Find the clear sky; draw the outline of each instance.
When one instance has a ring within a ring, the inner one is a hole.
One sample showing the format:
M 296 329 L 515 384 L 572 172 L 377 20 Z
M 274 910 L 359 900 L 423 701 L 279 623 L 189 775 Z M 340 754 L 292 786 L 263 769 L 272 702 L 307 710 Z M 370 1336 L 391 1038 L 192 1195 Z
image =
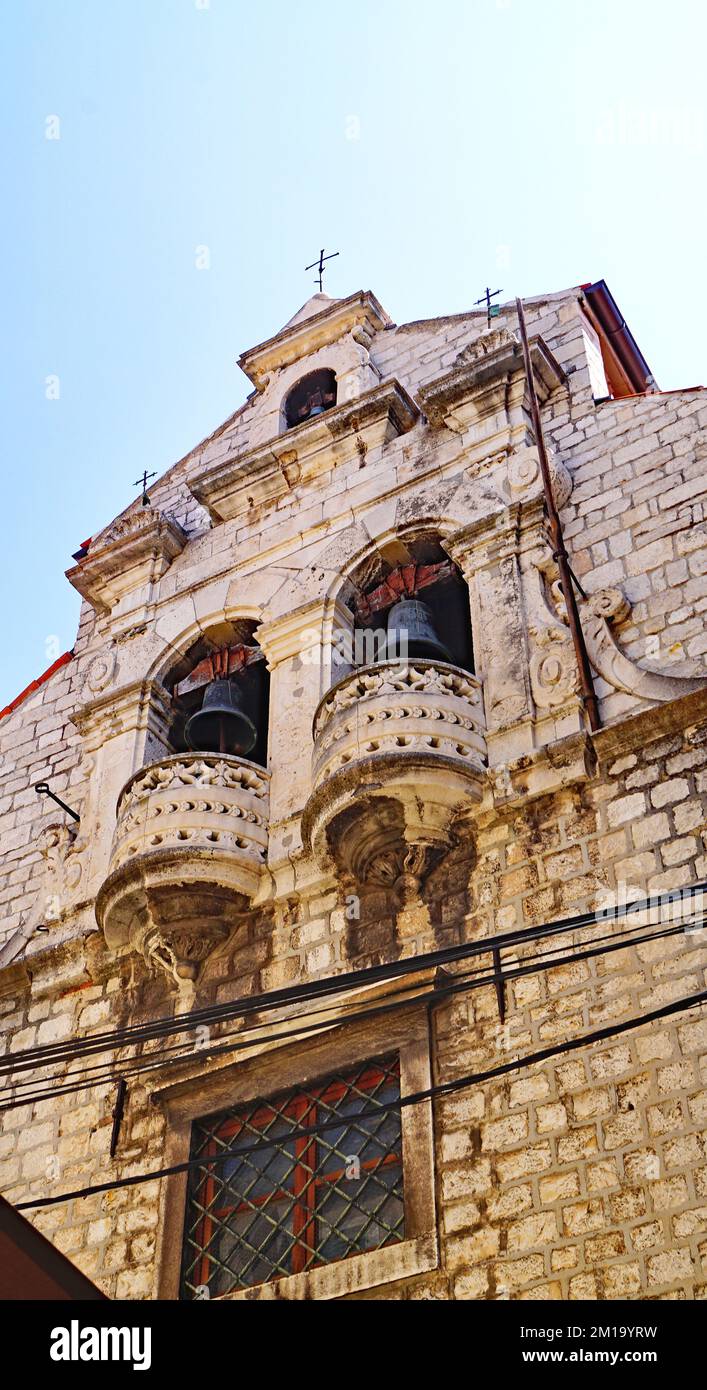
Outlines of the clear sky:
M 323 245 L 342 254 L 330 264 L 324 289 L 335 296 L 370 287 L 397 322 L 469 309 L 488 283 L 512 299 L 605 277 L 663 388 L 707 382 L 705 256 L 705 49 L 707 5 L 699 0 L 463 0 L 256 0 L 4 0 L 1 93 L 5 205 L 0 227 L 5 308 L 3 394 L 4 469 L 2 706 L 73 642 L 80 600 L 63 576 L 73 550 L 128 504 L 142 469 L 163 471 L 241 404 L 250 388 L 234 361 L 240 352 L 276 332 L 315 288 L 304 267 Z

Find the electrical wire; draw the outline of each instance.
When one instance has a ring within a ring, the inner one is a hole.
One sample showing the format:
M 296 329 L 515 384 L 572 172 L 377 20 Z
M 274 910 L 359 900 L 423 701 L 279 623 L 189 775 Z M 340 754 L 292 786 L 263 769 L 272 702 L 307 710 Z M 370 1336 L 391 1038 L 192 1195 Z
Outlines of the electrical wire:
M 581 914 L 537 927 L 524 928 L 380 966 L 366 968 L 230 1002 L 137 1025 L 69 1041 L 26 1049 L 0 1059 L 0 1075 L 71 1060 L 76 1057 L 120 1048 L 173 1033 L 192 1032 L 197 1026 L 214 1024 L 287 1005 L 306 1002 L 424 969 L 453 964 L 460 960 L 583 929 L 590 926 L 664 909 L 676 903 L 682 904 L 707 890 L 707 882 L 701 882 L 663 895 L 658 895 L 605 911 Z
M 507 982 L 546 970 L 626 949 L 627 947 L 683 934 L 684 928 L 681 924 L 659 933 L 650 932 L 626 942 L 628 932 L 620 934 L 619 939 L 609 937 L 610 945 L 593 945 L 570 956 L 552 957 L 550 953 L 540 953 L 547 959 L 492 972 L 465 972 L 481 978 L 452 977 L 453 983 L 434 987 L 426 992 L 410 989 L 397 991 L 369 1009 L 355 1009 L 351 1016 L 353 1021 L 369 1021 L 405 1008 L 412 1003 L 437 1003 L 454 995 L 502 982 Z M 191 1060 L 194 1054 L 179 1050 L 177 1056 L 165 1057 L 172 1049 L 163 1049 L 158 1053 L 115 1063 L 107 1069 L 101 1064 L 98 1076 L 82 1071 L 79 1078 L 57 1085 L 57 1078 L 46 1078 L 46 1086 L 28 1095 L 20 1088 L 38 1084 L 30 1081 L 5 1089 L 13 1093 L 13 1100 L 0 1105 L 0 1112 L 91 1087 L 112 1084 L 120 1077 L 127 1078 Z M 302 1017 L 300 1026 L 293 1020 L 293 1027 L 262 1036 L 254 1036 L 262 1028 L 279 1026 L 269 1019 L 240 1034 L 235 1042 L 222 1041 L 210 1048 L 199 1049 L 201 1062 L 272 1042 L 308 1041 L 322 1031 L 341 1026 L 348 1021 L 345 1016 L 333 1019 L 325 1010 L 311 1011 Z M 325 1015 L 318 1024 L 310 1021 L 318 1012 Z
M 591 948 L 582 952 L 576 947 L 573 956 L 553 957 L 551 952 L 541 952 L 526 965 L 491 973 L 481 970 L 464 972 L 461 976 L 455 974 L 453 984 L 436 988 L 424 994 L 414 988 L 397 991 L 369 1011 L 357 1010 L 354 1017 L 373 1017 L 382 1011 L 390 1012 L 395 1007 L 405 1007 L 410 1001 L 439 1000 L 452 994 L 508 980 L 582 959 L 587 959 L 614 950 L 626 949 L 628 931 L 617 937 L 604 937 L 594 941 Z M 14 1099 L 5 1105 L 0 1104 L 0 1110 L 38 1102 L 48 1097 L 115 1082 L 118 1073 L 124 1078 L 189 1059 L 192 1054 L 185 1053 L 181 1045 L 144 1056 L 83 1069 L 78 1077 L 60 1084 L 62 1076 L 44 1078 L 41 1088 L 33 1077 L 0 1090 L 0 1097 L 10 1094 Z M 302 1018 L 300 1027 L 292 1020 L 294 1026 L 286 1033 L 280 1026 L 278 1032 L 265 1037 L 259 1036 L 261 1029 L 278 1026 L 274 1020 L 264 1021 L 240 1033 L 236 1043 L 199 1049 L 203 1060 L 266 1042 L 308 1038 L 319 1030 L 312 1021 L 318 1015 L 325 1015 L 320 1027 L 339 1026 L 342 1020 L 332 1020 L 330 1010 L 310 1010 Z M 660 933 L 649 933 L 627 944 L 639 944 L 644 940 L 655 940 L 682 932 L 682 926 Z M 607 940 L 613 943 L 602 950 L 599 943 Z M 630 928 L 629 932 L 634 933 L 639 928 Z M 36 1090 L 27 1092 L 33 1085 Z
M 653 941 L 684 933 L 683 925 L 658 933 L 654 932 L 632 937 L 639 927 L 631 927 L 624 932 L 595 939 L 590 948 L 582 950 L 578 944 L 573 947 L 574 955 L 557 957 L 550 952 L 540 952 L 527 964 L 507 968 L 501 972 L 468 971 L 454 977 L 454 984 L 437 988 L 424 994 L 414 988 L 395 992 L 370 1010 L 356 1010 L 355 1018 L 371 1018 L 382 1012 L 391 1012 L 396 1006 L 393 1001 L 400 1000 L 398 1007 L 404 1007 L 411 1001 L 438 1000 L 449 995 L 514 979 L 581 960 L 585 960 L 647 941 Z M 60 1077 L 43 1078 L 45 1085 L 27 1095 L 26 1088 L 39 1085 L 31 1079 L 0 1089 L 0 1095 L 13 1094 L 14 1100 L 0 1109 L 12 1108 L 59 1094 L 67 1094 L 90 1085 L 114 1084 L 118 1074 L 129 1076 L 190 1059 L 191 1054 L 186 1054 L 179 1046 L 121 1062 L 105 1063 L 81 1071 L 80 1076 L 57 1088 Z M 318 1014 L 325 1014 L 321 1027 L 339 1026 L 343 1020 L 332 1020 L 329 1010 L 312 1010 L 302 1017 L 300 1028 L 293 1019 L 294 1027 L 287 1032 L 273 1020 L 264 1021 L 239 1034 L 237 1043 L 198 1049 L 203 1060 L 259 1044 L 313 1036 L 318 1029 L 311 1021 Z M 258 1036 L 261 1029 L 274 1026 L 279 1030 L 267 1037 Z M 475 977 L 468 984 L 463 983 L 469 976 Z M 601 942 L 611 943 L 602 949 Z
M 357 1112 L 357 1119 L 380 1116 L 385 1111 L 399 1110 L 428 1101 L 445 1098 L 473 1085 L 479 1085 L 507 1074 L 522 1067 L 528 1067 L 566 1053 L 580 1049 L 704 1004 L 707 1000 L 707 989 L 685 997 L 639 1017 L 605 1027 L 485 1071 L 466 1075 L 399 1098 L 394 1101 L 382 1102 L 374 1108 Z M 16 1210 L 38 1209 L 116 1189 L 164 1178 L 198 1168 L 212 1168 L 233 1159 L 235 1153 L 227 1150 L 223 1154 L 196 1158 L 144 1174 L 137 1174 L 50 1197 L 16 1203 Z M 286 1140 L 315 1137 L 331 1129 L 340 1129 L 343 1119 L 339 1118 L 312 1126 L 295 1127 L 286 1135 Z M 237 1150 L 238 1159 L 257 1151 L 262 1145 L 256 1144 Z M 267 1104 L 267 1097 L 251 1101 L 252 1108 Z

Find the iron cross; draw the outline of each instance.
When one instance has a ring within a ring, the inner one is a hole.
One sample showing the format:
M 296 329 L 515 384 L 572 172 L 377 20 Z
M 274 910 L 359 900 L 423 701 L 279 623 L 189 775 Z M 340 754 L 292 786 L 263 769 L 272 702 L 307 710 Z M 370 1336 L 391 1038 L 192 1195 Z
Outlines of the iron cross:
M 485 304 L 487 309 L 487 326 L 491 328 L 491 318 L 497 316 L 500 312 L 500 305 L 492 305 L 492 300 L 502 292 L 501 288 L 491 292 L 489 287 L 486 287 L 485 293 L 479 300 L 475 301 L 475 305 Z
M 149 473 L 149 475 L 145 469 L 141 478 L 135 481 L 133 485 L 142 487 L 142 505 L 146 506 L 150 505 L 150 499 L 147 493 L 146 486 L 148 479 L 156 476 L 156 472 Z
M 305 267 L 305 271 L 316 267 L 318 272 L 318 280 L 314 282 L 319 284 L 319 292 L 322 292 L 323 284 L 324 262 L 339 255 L 338 252 L 325 255 L 323 247 L 320 252 L 318 260 Z

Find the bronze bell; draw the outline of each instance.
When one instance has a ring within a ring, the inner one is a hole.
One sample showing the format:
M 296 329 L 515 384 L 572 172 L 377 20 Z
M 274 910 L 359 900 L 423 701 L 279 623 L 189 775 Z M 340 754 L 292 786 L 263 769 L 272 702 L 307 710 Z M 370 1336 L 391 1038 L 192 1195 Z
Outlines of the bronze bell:
M 312 418 L 324 413 L 325 407 L 323 403 L 322 395 L 321 391 L 315 391 L 308 399 L 305 418 Z
M 420 600 L 406 599 L 397 603 L 390 609 L 387 626 L 387 635 L 383 651 L 383 660 L 418 658 L 452 662 L 451 654 L 436 633 L 430 608 Z
M 185 727 L 185 737 L 189 747 L 199 751 L 246 755 L 254 748 L 257 738 L 257 728 L 244 709 L 244 693 L 241 685 L 227 679 L 217 679 L 210 683 L 205 690 L 201 709 L 190 715 Z

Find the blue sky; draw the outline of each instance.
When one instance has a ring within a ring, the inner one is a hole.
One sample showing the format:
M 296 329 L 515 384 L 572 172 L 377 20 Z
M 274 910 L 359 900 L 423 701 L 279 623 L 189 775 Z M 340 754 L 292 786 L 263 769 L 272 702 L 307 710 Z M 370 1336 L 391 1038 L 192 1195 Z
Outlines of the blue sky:
M 662 387 L 707 382 L 705 247 L 705 15 L 703 0 L 437 0 L 362 0 L 344 5 L 287 0 L 19 0 L 3 7 L 2 137 L 6 204 L 1 226 L 5 313 L 3 393 L 5 523 L 3 553 L 4 631 L 0 707 L 73 642 L 80 601 L 63 576 L 73 550 L 129 503 L 142 469 L 163 471 L 241 404 L 250 387 L 235 364 L 239 352 L 276 332 L 315 288 L 304 268 L 323 245 L 339 252 L 324 286 L 333 296 L 371 287 L 397 322 L 469 309 L 488 283 L 511 299 L 606 277 Z

